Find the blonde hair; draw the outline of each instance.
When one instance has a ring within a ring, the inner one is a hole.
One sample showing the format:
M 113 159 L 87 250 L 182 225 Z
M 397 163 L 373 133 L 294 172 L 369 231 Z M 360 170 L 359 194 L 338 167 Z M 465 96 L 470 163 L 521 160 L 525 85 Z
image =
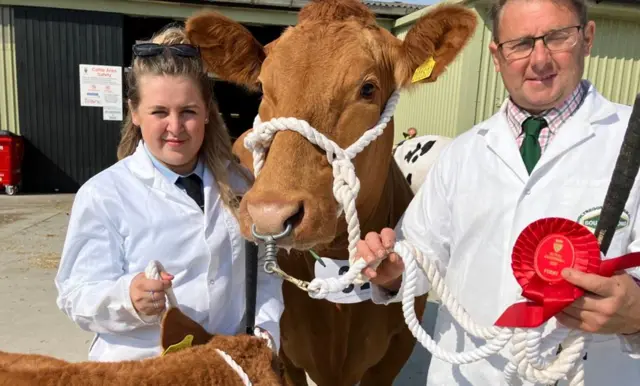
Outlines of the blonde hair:
M 223 120 L 220 116 L 208 75 L 201 59 L 197 57 L 177 57 L 166 50 L 163 54 L 151 57 L 139 58 L 134 57 L 131 70 L 127 75 L 128 96 L 132 109 L 137 109 L 140 103 L 139 82 L 140 77 L 147 74 L 156 75 L 185 76 L 190 78 L 197 84 L 209 113 L 208 121 L 205 125 L 205 133 L 199 156 L 203 156 L 204 162 L 214 176 L 223 203 L 232 213 L 236 218 L 239 201 L 229 182 L 229 174 L 225 163 L 230 161 L 229 170 L 244 178 L 246 182 L 250 184 L 251 178 L 246 169 L 240 165 L 233 153 L 231 139 Z M 121 138 L 117 151 L 117 156 L 119 160 L 124 158 L 134 153 L 142 137 L 140 128 L 132 123 L 132 110 L 128 110 L 121 132 Z M 152 42 L 165 45 L 182 44 L 190 44 L 182 27 L 170 26 L 153 37 Z

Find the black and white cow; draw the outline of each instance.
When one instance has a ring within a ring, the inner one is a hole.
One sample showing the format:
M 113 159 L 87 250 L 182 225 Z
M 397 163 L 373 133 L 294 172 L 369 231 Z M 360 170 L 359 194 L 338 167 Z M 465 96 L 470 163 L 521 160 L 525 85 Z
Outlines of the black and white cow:
M 448 145 L 453 139 L 449 137 L 434 135 L 424 135 L 405 140 L 399 143 L 394 150 L 394 158 L 414 193 L 416 193 L 424 181 L 431 167 L 439 155 L 442 149 Z

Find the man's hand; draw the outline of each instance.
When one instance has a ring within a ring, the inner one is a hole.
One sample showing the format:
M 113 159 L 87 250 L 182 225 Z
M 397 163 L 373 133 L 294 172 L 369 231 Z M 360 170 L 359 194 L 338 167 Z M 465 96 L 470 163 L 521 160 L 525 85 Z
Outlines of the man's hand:
M 360 240 L 357 245 L 357 256 L 364 258 L 368 265 L 362 272 L 373 283 L 393 291 L 399 290 L 401 283 L 401 276 L 405 268 L 402 260 L 396 253 L 392 252 L 395 242 L 395 232 L 390 228 L 384 228 L 380 233 L 370 232 L 366 235 L 364 240 Z M 381 262 L 375 271 L 371 266 L 378 262 Z
M 574 269 L 566 268 L 562 273 L 564 278 L 569 282 L 585 290 L 585 294 L 556 316 L 557 320 L 567 327 L 593 333 L 608 334 L 628 334 L 640 332 L 640 288 L 631 276 L 625 273 L 616 273 L 610 278 L 605 277 L 594 274 L 588 274 Z

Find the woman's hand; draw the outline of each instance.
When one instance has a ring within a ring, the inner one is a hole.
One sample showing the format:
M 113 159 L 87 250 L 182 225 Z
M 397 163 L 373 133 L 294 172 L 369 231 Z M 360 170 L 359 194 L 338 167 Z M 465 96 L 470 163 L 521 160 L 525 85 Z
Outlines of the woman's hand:
M 130 297 L 134 307 L 138 313 L 149 316 L 155 315 L 159 314 L 165 310 L 166 299 L 164 291 L 171 286 L 172 275 L 165 272 L 160 272 L 162 280 L 157 280 L 147 279 L 144 273 L 140 273 L 133 278 L 130 285 Z

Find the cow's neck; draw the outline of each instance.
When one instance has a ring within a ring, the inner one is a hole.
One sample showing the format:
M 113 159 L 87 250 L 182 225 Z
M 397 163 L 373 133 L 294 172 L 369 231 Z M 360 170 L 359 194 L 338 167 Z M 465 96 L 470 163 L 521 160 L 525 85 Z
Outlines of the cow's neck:
M 392 160 L 389 165 L 386 179 L 384 181 L 384 186 L 379 199 L 375 202 L 367 203 L 370 205 L 363 204 L 357 208 L 360 222 L 361 238 L 363 238 L 369 231 L 380 232 L 383 228 L 388 227 L 394 228 L 400 218 L 413 198 L 413 194 L 396 163 Z M 336 259 L 348 259 L 348 233 L 346 221 L 341 220 L 336 238 L 330 245 L 321 251 L 323 256 Z

